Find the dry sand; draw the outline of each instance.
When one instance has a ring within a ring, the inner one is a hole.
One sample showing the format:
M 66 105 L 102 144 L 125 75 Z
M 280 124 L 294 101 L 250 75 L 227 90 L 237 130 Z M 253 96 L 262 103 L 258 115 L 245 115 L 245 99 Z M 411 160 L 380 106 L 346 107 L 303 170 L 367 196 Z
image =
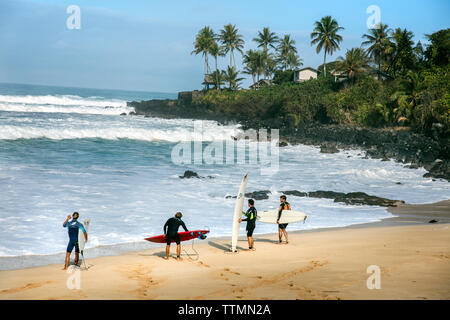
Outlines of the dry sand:
M 164 260 L 164 245 L 159 249 L 128 253 L 118 256 L 102 257 L 88 260 L 89 270 L 79 269 L 80 289 L 67 289 L 67 279 L 77 273 L 69 274 L 62 270 L 62 264 L 20 270 L 0 271 L 0 299 L 450 299 L 450 200 L 430 205 L 405 205 L 391 210 L 398 218 L 387 219 L 383 223 L 344 228 L 292 233 L 289 244 L 276 244 L 277 234 L 255 236 L 255 245 L 258 250 L 250 252 L 242 250 L 248 246 L 244 236 L 239 241 L 240 253 L 234 254 L 228 253 L 230 239 L 208 239 L 195 244 L 200 258 L 194 262 L 184 255 L 182 261 Z M 381 273 L 381 289 L 367 289 L 367 268 L 372 265 L 379 266 Z M 439 223 L 428 224 L 429 219 L 437 219 Z M 187 245 L 186 250 L 192 253 L 191 247 Z M 175 249 L 172 245 L 172 255 Z

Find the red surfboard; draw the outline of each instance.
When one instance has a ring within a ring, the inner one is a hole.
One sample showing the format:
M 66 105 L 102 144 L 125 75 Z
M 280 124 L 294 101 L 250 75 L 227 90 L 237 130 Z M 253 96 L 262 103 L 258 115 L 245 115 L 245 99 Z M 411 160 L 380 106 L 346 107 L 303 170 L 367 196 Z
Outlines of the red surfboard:
M 205 239 L 206 238 L 206 234 L 209 233 L 209 230 L 193 230 L 195 231 L 179 232 L 178 234 L 180 238 L 180 241 L 186 241 L 197 238 L 201 239 Z M 144 239 L 151 242 L 160 243 L 166 243 L 166 236 L 164 235 L 160 235 L 152 237 L 146 238 Z M 175 242 L 172 238 L 171 242 Z

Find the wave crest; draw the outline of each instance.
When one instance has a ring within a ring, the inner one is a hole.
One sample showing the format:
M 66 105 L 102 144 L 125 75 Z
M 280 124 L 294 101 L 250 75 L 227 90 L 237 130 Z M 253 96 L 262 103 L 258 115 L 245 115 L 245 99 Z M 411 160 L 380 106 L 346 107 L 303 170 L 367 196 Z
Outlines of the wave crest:
M 96 114 L 117 115 L 124 112 L 128 112 L 135 109 L 127 107 L 126 101 L 114 99 L 106 100 L 95 97 L 84 98 L 79 96 L 69 95 L 55 96 L 51 95 L 37 96 L 28 95 L 24 96 L 0 95 L 0 111 L 25 112 L 59 113 L 73 113 Z

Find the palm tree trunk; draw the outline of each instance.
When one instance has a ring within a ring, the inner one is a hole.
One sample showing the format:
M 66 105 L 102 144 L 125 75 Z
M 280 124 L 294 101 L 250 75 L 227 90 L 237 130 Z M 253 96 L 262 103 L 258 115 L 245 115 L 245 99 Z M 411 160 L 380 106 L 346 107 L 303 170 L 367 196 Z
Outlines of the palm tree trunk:
M 324 50 L 324 79 L 326 76 L 326 50 Z
M 232 51 L 233 61 L 233 65 L 236 70 L 236 63 L 233 51 L 232 49 L 231 53 Z
M 381 63 L 379 60 L 378 67 L 378 72 L 379 70 L 377 77 L 379 81 L 380 79 L 381 67 Z
M 220 89 L 220 85 L 218 75 L 218 69 L 217 60 L 217 56 L 215 56 L 215 60 L 216 76 L 216 89 L 218 90 Z
M 205 57 L 206 57 L 207 72 L 209 74 L 210 73 L 210 69 L 208 59 L 208 55 L 207 53 Z

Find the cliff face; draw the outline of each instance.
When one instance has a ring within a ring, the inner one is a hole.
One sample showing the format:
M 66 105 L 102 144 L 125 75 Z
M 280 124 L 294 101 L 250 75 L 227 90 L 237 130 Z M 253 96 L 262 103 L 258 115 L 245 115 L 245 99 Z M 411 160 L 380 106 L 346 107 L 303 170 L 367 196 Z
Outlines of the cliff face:
M 220 122 L 237 121 L 242 125 L 243 129 L 274 128 L 280 129 L 280 138 L 294 144 L 300 143 L 311 145 L 321 145 L 322 153 L 338 148 L 358 148 L 366 151 L 366 157 L 379 158 L 384 160 L 391 159 L 404 163 L 410 163 L 409 167 L 413 169 L 423 166 L 428 172 L 423 176 L 450 180 L 450 137 L 443 136 L 437 128 L 430 136 L 413 132 L 407 128 L 393 129 L 364 128 L 347 125 L 340 125 L 315 123 L 310 123 L 296 126 L 292 123 L 287 123 L 278 119 L 271 119 L 262 121 L 258 119 L 234 119 L 232 115 L 218 114 L 201 105 L 196 102 L 203 92 L 197 91 L 191 92 L 179 92 L 177 100 L 155 100 L 136 102 L 129 102 L 128 106 L 135 108 L 136 114 L 148 117 L 175 118 L 191 118 L 205 120 L 215 120 Z

